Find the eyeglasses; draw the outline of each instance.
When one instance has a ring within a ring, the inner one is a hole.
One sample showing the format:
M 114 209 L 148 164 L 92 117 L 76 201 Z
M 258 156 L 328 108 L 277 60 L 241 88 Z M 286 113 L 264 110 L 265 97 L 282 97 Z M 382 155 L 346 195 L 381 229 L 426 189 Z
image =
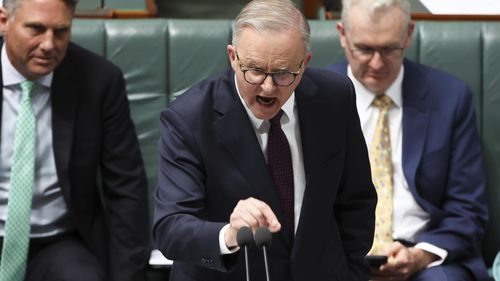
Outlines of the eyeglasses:
M 391 47 L 375 48 L 368 47 L 364 48 L 356 48 L 350 49 L 351 53 L 355 59 L 363 61 L 367 61 L 372 59 L 375 52 L 378 52 L 383 59 L 397 59 L 401 57 L 403 53 L 404 48 L 395 47 Z
M 362 61 L 367 61 L 371 60 L 376 52 L 378 52 L 382 59 L 397 59 L 401 57 L 405 48 L 401 47 L 382 47 L 378 48 L 372 47 L 357 47 L 355 48 L 349 48 L 352 55 L 355 59 Z
M 260 85 L 266 80 L 268 76 L 271 76 L 273 81 L 275 85 L 280 86 L 288 86 L 295 82 L 296 76 L 300 74 L 304 59 L 301 62 L 298 70 L 294 72 L 288 71 L 284 71 L 266 72 L 260 69 L 242 66 L 238 55 L 236 52 L 236 58 L 238 59 L 240 68 L 243 74 L 245 81 L 250 84 L 255 85 Z

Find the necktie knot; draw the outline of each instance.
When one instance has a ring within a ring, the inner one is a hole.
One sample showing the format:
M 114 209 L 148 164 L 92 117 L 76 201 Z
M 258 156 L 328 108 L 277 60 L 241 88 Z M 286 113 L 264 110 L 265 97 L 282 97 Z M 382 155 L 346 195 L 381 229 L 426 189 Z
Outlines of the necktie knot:
M 35 86 L 35 82 L 28 80 L 21 82 L 21 87 L 23 95 L 27 94 L 30 95 L 31 95 Z
M 378 96 L 373 100 L 372 105 L 378 108 L 383 109 L 389 109 L 392 104 L 392 99 L 388 96 L 384 94 L 385 95 Z
M 284 113 L 283 109 L 282 111 L 281 109 L 273 118 L 269 120 L 272 127 L 276 126 L 281 127 L 281 118 Z

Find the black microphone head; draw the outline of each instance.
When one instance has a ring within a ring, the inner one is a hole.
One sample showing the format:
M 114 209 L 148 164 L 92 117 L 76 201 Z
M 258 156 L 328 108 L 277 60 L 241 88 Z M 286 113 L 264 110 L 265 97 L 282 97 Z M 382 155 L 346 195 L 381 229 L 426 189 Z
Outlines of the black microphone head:
M 250 228 L 246 226 L 245 226 L 243 227 L 242 227 L 238 230 L 236 239 L 237 241 L 238 246 L 242 247 L 251 245 L 254 239 L 253 236 L 253 234 Z
M 257 246 L 257 247 L 261 248 L 264 246 L 268 247 L 269 246 L 271 245 L 272 239 L 272 235 L 270 231 L 266 228 L 264 227 L 260 227 L 256 230 L 255 235 L 255 242 Z

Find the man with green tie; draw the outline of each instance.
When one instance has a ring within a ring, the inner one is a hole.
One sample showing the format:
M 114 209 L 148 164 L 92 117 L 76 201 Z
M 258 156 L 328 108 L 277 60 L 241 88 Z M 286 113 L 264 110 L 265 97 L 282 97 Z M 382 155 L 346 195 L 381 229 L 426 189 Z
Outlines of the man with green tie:
M 69 42 L 72 22 L 77 0 L 4 0 L 0 13 L 0 28 L 3 34 L 1 42 L 0 78 L 2 102 L 0 106 L 0 240 L 1 244 L 0 269 L 0 281 L 65 280 L 143 280 L 149 252 L 149 237 L 147 219 L 146 183 L 143 165 L 133 124 L 130 117 L 123 76 L 119 69 L 104 59 Z

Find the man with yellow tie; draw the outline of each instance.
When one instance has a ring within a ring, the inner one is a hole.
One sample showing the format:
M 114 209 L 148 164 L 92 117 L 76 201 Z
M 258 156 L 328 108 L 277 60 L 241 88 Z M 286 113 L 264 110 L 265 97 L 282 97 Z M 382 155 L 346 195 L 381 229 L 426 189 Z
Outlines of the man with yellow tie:
M 487 219 L 481 150 L 471 91 L 464 83 L 448 74 L 416 63 L 404 58 L 405 49 L 411 46 L 414 24 L 410 18 L 410 4 L 405 0 L 344 0 L 341 20 L 337 25 L 341 45 L 345 50 L 347 61 L 329 66 L 330 70 L 346 74 L 350 77 L 356 90 L 357 108 L 366 142 L 368 146 L 373 180 L 379 199 L 377 206 L 374 243 L 369 255 L 388 255 L 387 263 L 372 268 L 372 278 L 378 280 L 490 280 L 480 253 L 480 245 Z

